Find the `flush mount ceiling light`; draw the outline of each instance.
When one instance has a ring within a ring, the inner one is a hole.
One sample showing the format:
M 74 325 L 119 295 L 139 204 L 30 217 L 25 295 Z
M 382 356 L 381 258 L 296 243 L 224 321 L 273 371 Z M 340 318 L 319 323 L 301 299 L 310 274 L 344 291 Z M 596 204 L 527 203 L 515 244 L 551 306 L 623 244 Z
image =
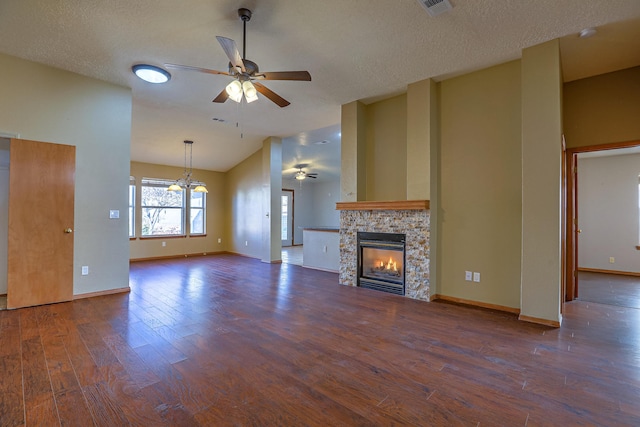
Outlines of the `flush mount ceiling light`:
M 193 141 L 185 140 L 184 143 L 184 169 L 183 176 L 177 180 L 175 183 L 168 187 L 168 191 L 181 191 L 185 188 L 189 188 L 194 184 L 197 186 L 191 191 L 195 192 L 208 193 L 208 191 L 205 186 L 201 183 L 193 179 L 192 172 L 192 151 Z M 189 147 L 189 168 L 187 171 L 187 147 Z
M 136 64 L 131 68 L 135 75 L 146 82 L 159 84 L 160 83 L 164 83 L 170 80 L 171 76 L 169 72 L 159 67 L 151 65 L 145 64 Z

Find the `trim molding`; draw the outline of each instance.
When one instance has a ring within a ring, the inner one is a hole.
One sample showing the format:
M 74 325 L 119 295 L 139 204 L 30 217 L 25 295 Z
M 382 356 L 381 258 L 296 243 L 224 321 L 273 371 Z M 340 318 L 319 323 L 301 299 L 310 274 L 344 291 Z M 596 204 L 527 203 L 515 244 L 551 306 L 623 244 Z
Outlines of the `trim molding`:
M 518 320 L 524 321 L 537 324 L 558 328 L 561 326 L 562 320 L 562 316 L 560 320 L 561 321 L 555 321 L 528 316 L 520 314 L 518 318 Z
M 624 271 L 606 270 L 602 269 L 582 268 L 578 268 L 578 271 L 580 271 L 596 273 L 611 274 L 629 276 L 640 277 L 640 272 L 628 272 Z
M 76 300 L 100 296 L 122 293 L 127 293 L 131 290 L 129 286 L 128 287 L 107 290 L 73 295 L 72 300 Z
M 510 313 L 518 315 L 520 314 L 520 309 L 516 308 L 510 307 L 487 303 L 448 296 L 435 294 L 430 297 L 430 301 L 439 300 L 445 301 L 452 302 L 465 305 L 478 307 Z
M 128 261 L 133 262 L 149 261 L 181 258 L 208 256 L 228 253 L 230 252 L 221 251 L 217 252 L 208 252 L 200 253 L 182 254 L 163 256 L 154 257 L 136 258 L 132 258 Z
M 301 267 L 309 269 L 322 271 L 331 273 L 335 273 L 336 274 L 340 272 L 337 270 L 325 269 L 325 268 L 302 265 L 301 266 Z
M 426 210 L 430 209 L 430 200 L 406 200 L 404 201 L 369 201 L 347 202 L 336 202 L 336 210 Z

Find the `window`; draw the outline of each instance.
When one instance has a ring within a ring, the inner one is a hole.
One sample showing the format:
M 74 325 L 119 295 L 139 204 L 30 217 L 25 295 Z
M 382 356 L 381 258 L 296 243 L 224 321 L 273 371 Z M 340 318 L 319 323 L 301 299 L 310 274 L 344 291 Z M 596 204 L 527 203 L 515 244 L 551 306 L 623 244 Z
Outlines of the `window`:
M 206 223 L 205 219 L 206 207 L 206 193 L 196 192 L 190 190 L 190 203 L 189 207 L 190 215 L 190 235 L 202 235 L 206 234 Z
M 142 236 L 185 235 L 185 190 L 179 191 L 168 191 L 168 187 L 175 182 L 162 179 L 143 178 L 141 188 Z
M 128 209 L 129 221 L 128 219 L 129 225 L 129 238 L 135 237 L 135 178 L 130 175 L 129 194 L 129 205 Z

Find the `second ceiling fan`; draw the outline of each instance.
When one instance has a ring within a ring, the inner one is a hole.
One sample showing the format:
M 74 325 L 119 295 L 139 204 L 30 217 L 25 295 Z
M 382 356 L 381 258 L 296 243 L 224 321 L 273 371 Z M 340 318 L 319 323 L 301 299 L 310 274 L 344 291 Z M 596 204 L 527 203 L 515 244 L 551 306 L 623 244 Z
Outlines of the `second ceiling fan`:
M 278 80 L 311 81 L 311 77 L 308 71 L 294 71 L 260 72 L 257 64 L 245 58 L 246 48 L 246 23 L 251 19 L 252 13 L 249 9 L 239 8 L 238 14 L 243 23 L 243 53 L 241 57 L 234 40 L 220 36 L 215 36 L 229 59 L 229 65 L 228 72 L 220 71 L 197 67 L 175 64 L 165 64 L 166 67 L 218 75 L 227 75 L 235 78 L 212 102 L 223 103 L 230 98 L 237 102 L 242 102 L 243 95 L 248 104 L 258 99 L 258 92 L 279 106 L 284 108 L 291 103 L 255 80 Z

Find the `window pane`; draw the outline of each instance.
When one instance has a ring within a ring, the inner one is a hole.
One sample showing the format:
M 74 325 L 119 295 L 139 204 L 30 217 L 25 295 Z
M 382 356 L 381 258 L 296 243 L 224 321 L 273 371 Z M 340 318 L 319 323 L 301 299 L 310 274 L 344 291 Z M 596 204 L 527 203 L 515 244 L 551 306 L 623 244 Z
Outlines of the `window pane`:
M 183 205 L 183 199 L 184 191 L 180 192 L 174 191 L 167 191 L 167 187 L 157 187 L 143 186 L 141 189 L 141 206 L 148 206 L 176 207 L 181 208 Z
M 202 208 L 204 203 L 204 197 L 205 193 L 195 192 L 191 191 L 191 207 L 196 208 Z
M 206 212 L 206 193 L 203 193 L 190 191 L 190 234 L 205 234 L 206 232 L 205 226 L 206 222 L 205 220 Z
M 135 184 L 131 184 L 129 187 L 129 220 L 128 218 L 129 226 L 129 237 L 135 237 Z
M 184 235 L 182 215 L 182 209 L 178 208 L 146 208 L 142 208 L 142 235 Z
M 191 209 L 191 220 L 190 224 L 191 230 L 191 234 L 204 234 L 205 231 L 204 226 L 204 210 L 200 209 Z
M 135 237 L 134 224 L 134 220 L 133 220 L 135 213 L 135 212 L 133 207 L 129 207 L 129 237 Z

